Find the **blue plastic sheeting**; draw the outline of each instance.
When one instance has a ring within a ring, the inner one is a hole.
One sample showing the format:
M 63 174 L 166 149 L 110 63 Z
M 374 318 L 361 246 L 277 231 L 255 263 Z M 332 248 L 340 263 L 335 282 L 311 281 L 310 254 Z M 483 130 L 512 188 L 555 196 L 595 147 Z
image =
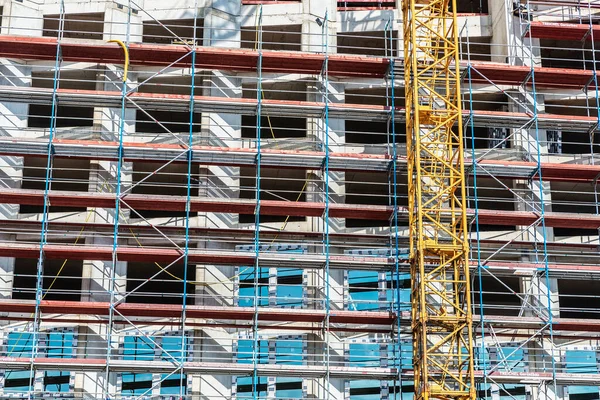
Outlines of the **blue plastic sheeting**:
M 348 272 L 349 295 L 348 304 L 349 310 L 364 311 L 391 311 L 393 303 L 396 301 L 394 287 L 394 282 L 395 278 L 391 272 L 385 273 L 386 289 L 385 289 L 378 289 L 379 273 L 375 271 L 360 271 L 354 270 Z M 400 307 L 401 311 L 409 311 L 411 306 L 410 303 L 410 274 L 400 274 Z M 380 298 L 380 290 L 385 290 L 385 300 Z
M 275 345 L 275 351 L 272 355 L 271 363 L 282 365 L 303 365 L 303 341 L 299 338 L 297 339 L 274 339 Z M 275 384 L 276 398 L 295 398 L 299 399 L 303 398 L 302 384 L 302 380 L 297 378 L 277 378 Z M 251 339 L 238 340 L 238 347 L 237 358 L 239 363 L 244 364 L 251 364 L 252 360 L 253 340 Z M 241 377 L 237 379 L 238 393 L 238 398 L 251 398 L 252 377 Z M 257 340 L 259 350 L 257 357 L 257 364 L 269 364 L 269 345 L 268 340 Z M 263 377 L 258 384 L 260 388 L 259 396 L 266 396 L 267 386 L 267 379 Z
M 44 334 L 47 341 L 45 350 L 48 358 L 73 358 L 74 336 L 73 332 L 49 332 Z M 7 351 L 6 355 L 13 357 L 30 357 L 33 350 L 33 341 L 34 337 L 33 333 L 19 332 L 10 332 L 7 338 L 6 345 Z M 32 381 L 30 371 L 6 371 L 4 386 L 4 393 L 25 393 L 33 390 Z M 70 391 L 69 383 L 70 379 L 70 372 L 66 371 L 46 371 L 44 374 L 43 391 L 53 393 L 65 393 Z
M 128 360 L 147 361 L 156 359 L 155 354 L 155 345 L 152 341 L 157 339 L 140 336 L 127 336 L 124 338 L 123 351 L 123 359 Z M 153 374 L 145 373 L 122 373 L 122 394 L 125 396 L 138 396 L 144 394 L 151 395 L 147 392 L 152 386 L 153 378 Z M 161 343 L 162 351 L 159 359 L 165 361 L 182 360 L 182 340 L 185 339 L 181 336 L 164 336 Z M 160 393 L 167 395 L 172 394 L 186 393 L 186 376 L 179 374 L 164 374 L 161 376 Z M 189 345 L 189 339 L 185 337 L 186 343 L 185 348 L 188 349 Z M 182 377 L 184 384 L 182 388 L 181 384 Z
M 257 294 L 257 306 L 262 307 L 267 307 L 270 305 L 269 292 L 269 268 L 259 268 L 256 272 L 254 267 L 245 266 L 240 268 L 239 279 L 240 283 L 238 305 L 242 307 L 254 307 L 255 294 Z M 303 270 L 298 268 L 277 268 L 276 273 L 277 285 L 275 290 L 274 298 L 270 299 L 275 302 L 271 306 L 286 308 L 298 308 L 302 307 L 304 299 L 303 274 Z M 293 253 L 300 254 L 305 253 L 305 249 L 299 246 L 285 245 L 277 246 L 260 246 L 267 247 L 274 252 L 283 253 Z M 239 248 L 248 251 L 253 251 L 255 246 L 239 246 Z M 258 287 L 255 283 L 255 278 L 258 278 Z
M 595 374 L 598 373 L 598 365 L 596 361 L 596 352 L 592 350 L 567 350 L 565 355 L 566 369 L 566 373 L 579 373 L 577 374 L 591 373 Z M 568 394 L 598 394 L 600 390 L 599 386 L 568 386 Z

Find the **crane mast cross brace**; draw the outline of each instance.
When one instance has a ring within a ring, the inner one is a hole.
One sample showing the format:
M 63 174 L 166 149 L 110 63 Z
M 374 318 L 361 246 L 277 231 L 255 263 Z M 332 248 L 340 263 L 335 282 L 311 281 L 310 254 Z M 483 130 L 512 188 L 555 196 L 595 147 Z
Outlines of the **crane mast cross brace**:
M 468 242 L 460 93 L 459 50 L 456 20 L 456 0 L 411 0 L 403 2 L 404 38 L 404 64 L 407 119 L 407 144 L 409 180 L 410 239 L 413 351 L 415 399 L 475 399 L 472 324 L 468 259 Z

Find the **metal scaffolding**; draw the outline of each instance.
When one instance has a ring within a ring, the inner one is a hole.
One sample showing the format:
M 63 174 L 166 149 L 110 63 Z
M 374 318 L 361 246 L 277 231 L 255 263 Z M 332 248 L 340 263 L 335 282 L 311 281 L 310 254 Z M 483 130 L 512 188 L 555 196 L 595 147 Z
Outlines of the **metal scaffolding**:
M 599 113 L 596 43 L 599 5 L 594 1 L 498 1 L 474 13 L 461 1 L 406 2 L 404 11 L 390 1 L 179 1 L 168 5 L 155 0 L 141 2 L 26 0 L 0 3 L 0 398 L 348 399 L 457 398 L 568 400 L 600 393 L 599 305 L 595 281 L 600 279 L 597 140 Z

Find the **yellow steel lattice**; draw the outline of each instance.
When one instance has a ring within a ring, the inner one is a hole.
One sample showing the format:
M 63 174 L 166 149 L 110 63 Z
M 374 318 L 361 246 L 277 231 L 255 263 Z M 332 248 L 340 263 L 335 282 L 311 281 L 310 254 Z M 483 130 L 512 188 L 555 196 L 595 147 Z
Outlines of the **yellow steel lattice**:
M 409 0 L 403 4 L 404 19 L 406 108 L 410 115 L 407 122 L 407 134 L 411 252 L 413 355 L 416 399 L 474 399 L 472 327 L 469 292 L 468 249 L 460 94 L 459 53 L 456 20 L 456 0 Z

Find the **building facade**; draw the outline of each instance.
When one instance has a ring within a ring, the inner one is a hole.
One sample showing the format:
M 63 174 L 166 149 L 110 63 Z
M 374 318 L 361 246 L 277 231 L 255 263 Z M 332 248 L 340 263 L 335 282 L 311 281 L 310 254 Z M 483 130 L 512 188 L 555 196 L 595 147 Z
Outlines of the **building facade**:
M 0 398 L 361 399 L 412 398 L 411 279 L 408 266 L 406 135 L 404 97 L 402 1 L 119 0 L 0 0 Z M 600 113 L 597 53 L 600 7 L 597 1 L 456 0 L 461 56 L 464 132 L 470 230 L 474 352 L 478 398 L 592 400 L 600 398 L 600 288 L 598 166 L 595 156 Z

